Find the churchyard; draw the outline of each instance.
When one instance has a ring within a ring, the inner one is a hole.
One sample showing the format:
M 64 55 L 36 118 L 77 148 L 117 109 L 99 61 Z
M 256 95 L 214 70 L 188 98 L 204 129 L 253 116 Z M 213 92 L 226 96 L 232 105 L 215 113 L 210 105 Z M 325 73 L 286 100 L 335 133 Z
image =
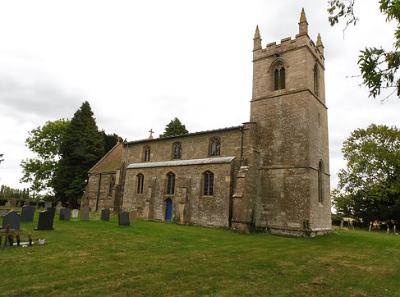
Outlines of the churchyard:
M 177 225 L 137 220 L 126 226 L 120 226 L 114 214 L 102 213 L 105 219 L 110 215 L 110 221 L 100 219 L 100 214 L 90 213 L 90 221 L 85 217 L 73 218 L 64 213 L 63 218 L 57 213 L 54 220 L 54 230 L 42 231 L 36 230 L 39 216 L 37 211 L 33 222 L 20 222 L 21 234 L 32 231 L 33 247 L 0 247 L 0 296 L 400 296 L 400 236 L 384 233 L 342 230 L 325 237 L 313 238 L 289 238 L 260 234 L 243 235 L 229 230 Z M 37 245 L 38 238 L 47 240 L 44 245 Z

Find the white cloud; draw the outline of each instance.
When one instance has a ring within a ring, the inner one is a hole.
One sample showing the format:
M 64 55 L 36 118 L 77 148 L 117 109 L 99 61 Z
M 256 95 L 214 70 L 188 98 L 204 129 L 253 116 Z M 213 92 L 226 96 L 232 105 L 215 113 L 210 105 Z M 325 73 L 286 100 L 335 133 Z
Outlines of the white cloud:
M 6 161 L 0 167 L 0 182 L 17 187 L 20 174 L 19 162 L 31 153 L 23 146 L 29 130 L 49 120 L 71 116 L 83 100 L 89 100 L 100 127 L 109 132 L 115 132 L 130 140 L 147 137 L 150 127 L 160 134 L 169 120 L 177 115 L 191 132 L 241 124 L 249 119 L 249 101 L 251 97 L 252 69 L 252 37 L 257 23 L 260 27 L 264 45 L 296 34 L 300 9 L 305 7 L 310 27 L 310 36 L 314 38 L 321 32 L 326 51 L 327 102 L 329 111 L 332 182 L 336 183 L 336 172 L 344 165 L 340 151 L 341 144 L 353 129 L 375 123 L 398 124 L 399 100 L 395 99 L 382 104 L 369 98 L 366 90 L 358 86 L 359 80 L 345 78 L 358 73 L 357 64 L 358 50 L 367 45 L 392 45 L 392 25 L 388 25 L 378 11 L 377 0 L 358 0 L 357 12 L 361 20 L 357 27 L 348 29 L 343 40 L 342 27 L 331 28 L 327 22 L 326 1 L 299 0 L 261 1 L 181 1 L 177 0 L 161 1 L 98 1 L 29 1 L 2 2 L 0 9 L 0 131 L 0 152 L 4 152 Z

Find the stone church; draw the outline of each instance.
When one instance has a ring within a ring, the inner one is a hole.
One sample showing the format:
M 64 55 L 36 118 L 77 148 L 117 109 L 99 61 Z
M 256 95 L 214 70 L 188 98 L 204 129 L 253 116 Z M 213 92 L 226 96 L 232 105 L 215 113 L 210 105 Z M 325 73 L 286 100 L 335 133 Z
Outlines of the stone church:
M 230 228 L 246 232 L 253 230 L 296 236 L 325 234 L 331 230 L 331 211 L 327 108 L 325 102 L 324 63 L 324 47 L 319 34 L 315 43 L 309 36 L 306 15 L 302 9 L 299 24 L 299 30 L 294 39 L 289 37 L 263 46 L 258 26 L 254 34 L 253 64 L 253 84 L 250 117 L 249 121 L 238 126 L 199 132 L 179 136 L 141 140 L 119 143 L 90 170 L 86 196 L 86 202 L 93 211 L 102 208 L 122 209 L 133 212 L 139 217 L 147 220 L 172 221 L 177 223 Z

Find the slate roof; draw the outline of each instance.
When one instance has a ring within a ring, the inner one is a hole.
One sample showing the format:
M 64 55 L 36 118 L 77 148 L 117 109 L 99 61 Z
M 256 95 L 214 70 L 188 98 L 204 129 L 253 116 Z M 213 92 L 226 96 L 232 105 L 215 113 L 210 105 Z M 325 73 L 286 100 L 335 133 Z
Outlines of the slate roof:
M 233 157 L 216 157 L 200 159 L 178 160 L 165 161 L 155 162 L 151 162 L 133 163 L 128 165 L 127 168 L 129 169 L 148 168 L 161 167 L 184 166 L 194 165 L 215 164 L 219 164 L 230 163 L 235 157 L 231 156 Z
M 148 142 L 160 141 L 165 140 L 177 138 L 181 138 L 186 137 L 198 135 L 215 133 L 219 132 L 223 132 L 233 130 L 238 130 L 244 127 L 241 125 L 239 126 L 235 126 L 217 129 L 212 130 L 208 130 L 190 133 L 182 135 L 165 137 L 161 137 L 152 139 L 144 139 L 133 141 L 126 142 L 127 145 Z

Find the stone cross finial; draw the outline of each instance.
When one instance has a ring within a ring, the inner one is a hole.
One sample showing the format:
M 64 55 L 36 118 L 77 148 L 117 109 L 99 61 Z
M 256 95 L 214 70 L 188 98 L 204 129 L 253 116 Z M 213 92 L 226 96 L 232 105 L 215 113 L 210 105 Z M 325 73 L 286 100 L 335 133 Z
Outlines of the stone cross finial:
M 262 40 L 260 36 L 260 33 L 258 25 L 257 24 L 256 28 L 253 40 L 254 40 L 254 44 L 253 51 L 259 50 L 262 49 L 261 40 Z
M 304 8 L 302 8 L 300 19 L 299 26 L 299 34 L 297 35 L 304 35 L 308 34 L 308 24 Z
M 153 139 L 153 135 L 154 131 L 151 129 L 149 130 L 150 136 L 149 134 L 149 139 Z

